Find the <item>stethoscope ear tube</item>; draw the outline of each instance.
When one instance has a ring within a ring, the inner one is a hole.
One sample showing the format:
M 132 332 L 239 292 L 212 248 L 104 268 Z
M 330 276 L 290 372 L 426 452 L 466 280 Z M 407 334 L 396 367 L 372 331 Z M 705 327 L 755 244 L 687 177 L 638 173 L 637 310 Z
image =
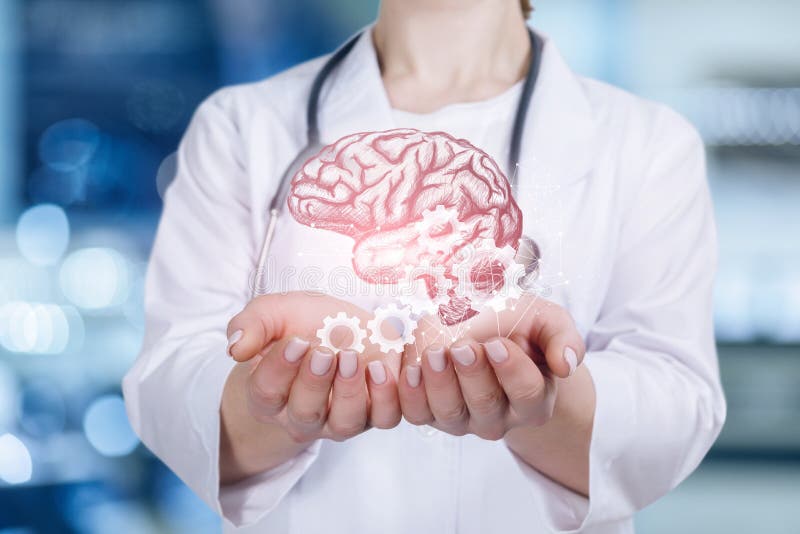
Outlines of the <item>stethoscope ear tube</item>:
M 542 51 L 543 47 L 540 38 L 528 27 L 531 49 L 531 55 L 529 68 L 523 86 L 513 124 L 511 138 L 507 168 L 509 174 L 508 178 L 512 191 L 516 193 L 518 178 L 518 167 L 521 151 L 521 143 L 524 133 L 527 114 L 540 71 Z

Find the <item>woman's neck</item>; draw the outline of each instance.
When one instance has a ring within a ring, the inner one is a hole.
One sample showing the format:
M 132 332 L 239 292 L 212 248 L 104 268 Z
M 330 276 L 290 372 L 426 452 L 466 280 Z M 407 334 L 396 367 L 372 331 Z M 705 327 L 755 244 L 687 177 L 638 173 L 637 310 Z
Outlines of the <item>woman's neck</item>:
M 524 77 L 529 63 L 530 43 L 518 0 L 384 0 L 372 34 L 381 67 L 382 77 L 393 108 L 422 113 L 433 111 L 451 103 L 485 100 L 502 92 Z

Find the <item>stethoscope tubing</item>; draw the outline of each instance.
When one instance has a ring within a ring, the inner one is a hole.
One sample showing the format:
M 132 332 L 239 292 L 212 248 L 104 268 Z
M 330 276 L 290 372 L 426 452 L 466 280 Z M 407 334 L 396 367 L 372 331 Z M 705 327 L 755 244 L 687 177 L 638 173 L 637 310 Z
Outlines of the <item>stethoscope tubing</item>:
M 320 97 L 323 86 L 337 66 L 347 57 L 364 33 L 360 32 L 351 38 L 332 54 L 314 78 L 308 98 L 306 111 L 307 133 L 306 145 L 291 162 L 282 175 L 278 186 L 269 204 L 267 229 L 260 252 L 256 271 L 252 284 L 252 298 L 264 293 L 260 280 L 269 256 L 269 251 L 277 229 L 277 224 L 287 198 L 292 179 L 298 169 L 321 148 L 320 135 L 318 122 Z M 518 179 L 518 165 L 528 112 L 540 71 L 542 51 L 543 46 L 538 36 L 528 27 L 531 46 L 529 68 L 524 81 L 512 128 L 507 170 L 509 174 L 508 179 L 513 193 L 516 191 Z

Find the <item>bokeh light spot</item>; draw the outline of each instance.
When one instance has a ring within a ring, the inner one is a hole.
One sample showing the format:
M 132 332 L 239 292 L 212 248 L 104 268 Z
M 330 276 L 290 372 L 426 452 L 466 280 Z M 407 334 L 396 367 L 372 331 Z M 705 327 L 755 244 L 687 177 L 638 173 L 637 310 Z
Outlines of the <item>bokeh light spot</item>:
M 128 421 L 123 400 L 119 395 L 107 395 L 97 399 L 91 404 L 86 413 L 83 421 L 84 431 L 89 442 L 101 455 L 112 457 L 117 457 L 126 455 L 133 451 L 138 444 L 138 439 Z
M 101 135 L 99 129 L 89 121 L 82 119 L 69 119 L 53 124 L 42 134 L 39 144 L 39 157 L 46 164 L 57 171 L 66 172 L 74 170 L 87 164 L 95 153 L 101 140 Z
M 33 207 L 24 212 L 18 222 L 16 230 L 17 244 L 21 254 L 30 262 L 36 265 L 50 265 L 56 263 L 65 252 L 69 241 L 69 224 L 66 214 L 60 207 L 50 204 L 41 204 Z
M 119 253 L 112 249 L 106 248 L 88 248 L 73 252 L 67 257 L 62 265 L 59 276 L 60 285 L 63 293 L 72 303 L 81 308 L 91 310 L 97 310 L 119 305 L 126 301 L 129 291 L 129 274 L 126 261 Z
M 9 484 L 20 484 L 28 482 L 32 476 L 32 459 L 29 451 L 25 445 L 16 436 L 7 433 L 0 436 L 0 479 Z
M 71 307 L 64 308 L 51 304 L 38 304 L 21 301 L 11 301 L 0 306 L 0 343 L 6 350 L 19 353 L 59 354 L 70 348 L 76 348 L 83 340 L 83 325 L 81 316 Z

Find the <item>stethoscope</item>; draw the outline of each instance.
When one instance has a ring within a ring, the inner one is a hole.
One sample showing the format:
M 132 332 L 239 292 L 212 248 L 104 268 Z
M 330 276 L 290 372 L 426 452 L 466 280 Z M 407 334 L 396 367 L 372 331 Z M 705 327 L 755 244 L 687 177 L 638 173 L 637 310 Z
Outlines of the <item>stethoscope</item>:
M 269 205 L 269 216 L 267 229 L 259 256 L 256 277 L 253 281 L 252 297 L 263 294 L 263 289 L 258 282 L 267 261 L 279 218 L 286 203 L 293 176 L 311 158 L 323 148 L 320 138 L 318 123 L 319 100 L 323 86 L 331 74 L 352 50 L 364 32 L 355 35 L 337 50 L 322 67 L 313 80 L 306 107 L 307 135 L 306 146 L 299 152 L 285 170 Z M 528 28 L 531 47 L 530 63 L 523 85 L 513 123 L 507 167 L 511 175 L 509 179 L 512 191 L 516 192 L 517 180 L 517 168 L 528 110 L 540 69 L 542 45 L 540 38 Z M 534 260 L 539 258 L 538 246 L 528 238 Z

